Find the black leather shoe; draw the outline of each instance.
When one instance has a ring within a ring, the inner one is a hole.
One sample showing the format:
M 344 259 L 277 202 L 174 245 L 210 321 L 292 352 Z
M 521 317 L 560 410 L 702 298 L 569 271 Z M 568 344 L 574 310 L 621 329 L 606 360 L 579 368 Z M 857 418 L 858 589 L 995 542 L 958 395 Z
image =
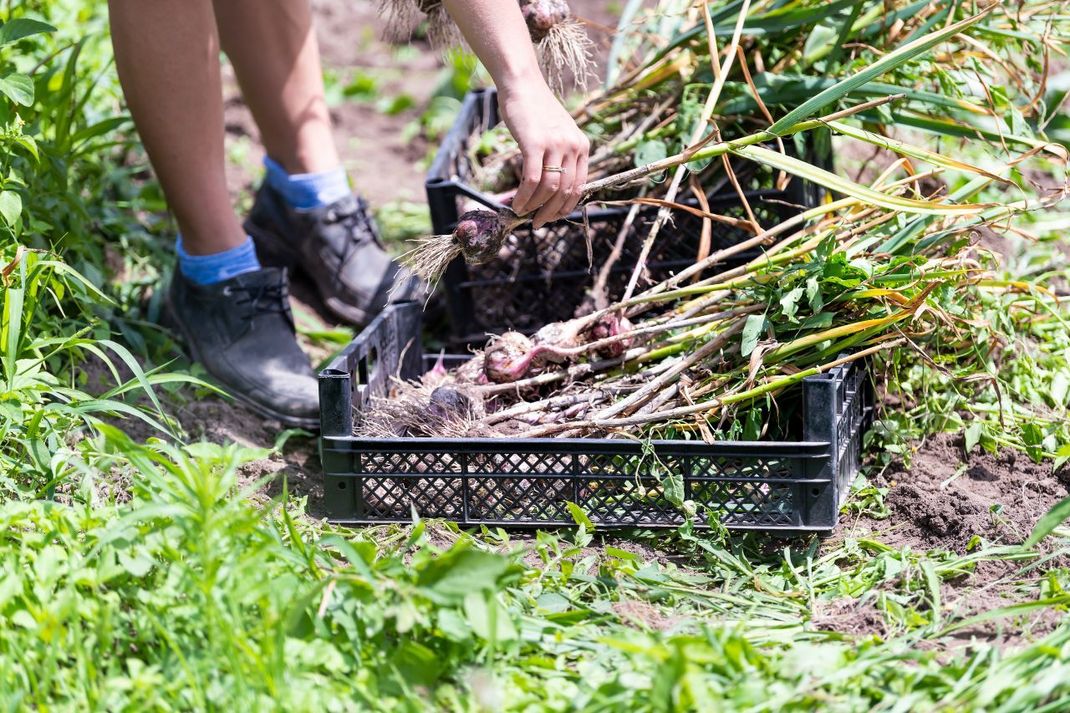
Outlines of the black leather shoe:
M 236 399 L 260 413 L 291 427 L 319 428 L 318 382 L 308 359 L 296 341 L 294 323 L 288 300 L 288 283 L 285 271 L 277 268 L 265 268 L 207 286 L 192 283 L 176 269 L 167 298 L 167 306 L 193 357 Z
M 391 302 L 415 298 L 423 291 L 420 281 L 390 257 L 383 245 L 379 233 L 363 199 L 348 196 L 326 207 L 304 210 L 292 209 L 277 191 L 265 182 L 258 191 L 254 206 L 245 224 L 246 231 L 253 237 L 261 263 L 303 270 L 315 284 L 327 308 L 341 319 L 358 326 L 366 325 Z

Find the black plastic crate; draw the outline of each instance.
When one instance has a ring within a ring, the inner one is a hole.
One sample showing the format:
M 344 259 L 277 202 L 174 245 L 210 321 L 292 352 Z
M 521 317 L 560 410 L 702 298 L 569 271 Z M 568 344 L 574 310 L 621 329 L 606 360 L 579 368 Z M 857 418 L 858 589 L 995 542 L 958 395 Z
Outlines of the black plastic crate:
M 404 303 L 389 308 L 365 330 L 320 374 L 321 446 L 327 507 L 331 520 L 352 525 L 411 521 L 413 513 L 425 518 L 442 518 L 462 523 L 520 527 L 573 525 L 567 502 L 579 504 L 599 527 L 676 527 L 684 521 L 684 512 L 665 497 L 665 481 L 672 474 L 683 487 L 683 499 L 695 502 L 700 514 L 711 512 L 731 529 L 794 533 L 831 531 L 860 464 L 862 435 L 871 418 L 872 402 L 865 366 L 857 362 L 805 380 L 802 386 L 803 425 L 801 441 L 654 442 L 652 453 L 634 440 L 590 439 L 375 439 L 353 437 L 355 416 L 375 397 L 388 396 L 391 377 L 415 380 L 436 360 L 421 353 L 419 303 Z M 453 365 L 467 357 L 451 357 Z
M 588 209 L 534 232 L 530 225 L 516 230 L 506 244 L 507 258 L 472 267 L 457 259 L 447 270 L 441 282 L 456 343 L 480 342 L 488 334 L 513 329 L 530 333 L 549 322 L 570 318 L 582 303 L 592 282 L 591 265 L 602 265 L 614 247 L 629 211 L 624 205 Z M 457 121 L 445 138 L 427 175 L 426 190 L 435 234 L 451 233 L 461 213 L 473 207 L 500 208 L 501 203 L 471 185 L 474 176 L 468 149 L 469 139 L 473 133 L 490 129 L 499 122 L 495 91 L 491 89 L 472 92 L 465 99 Z M 774 187 L 775 172 L 742 160 L 733 165 L 749 204 L 762 226 L 770 227 L 797 214 L 802 209 L 818 205 L 824 195 L 822 187 L 794 177 L 782 191 Z M 702 219 L 682 211 L 675 211 L 672 225 L 665 226 L 647 262 L 651 278 L 659 280 L 694 264 L 700 246 Z M 638 258 L 643 241 L 658 212 L 656 207 L 641 208 L 625 239 L 622 254 L 607 286 L 610 299 L 619 297 Z M 744 207 L 732 185 L 723 176 L 717 185 L 706 186 L 712 212 L 739 218 L 745 217 Z M 751 235 L 740 229 L 714 223 L 710 245 L 713 251 L 734 246 Z M 805 157 L 829 168 L 831 157 L 808 145 Z M 720 267 L 732 267 L 761 254 L 757 248 L 737 255 Z M 697 207 L 697 202 L 684 190 L 679 201 Z M 788 151 L 795 151 L 791 140 L 785 142 Z M 593 264 L 587 252 L 589 236 Z

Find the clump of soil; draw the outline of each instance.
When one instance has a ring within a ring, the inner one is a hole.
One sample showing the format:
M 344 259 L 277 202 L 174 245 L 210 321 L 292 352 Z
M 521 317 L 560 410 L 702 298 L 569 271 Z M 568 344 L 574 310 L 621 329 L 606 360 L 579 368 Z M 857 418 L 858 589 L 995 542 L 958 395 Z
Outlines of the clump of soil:
M 1070 468 L 1053 473 L 1050 462 L 1036 464 L 1024 454 L 1006 448 L 995 456 L 977 449 L 965 454 L 962 435 L 942 434 L 920 442 L 909 467 L 900 462 L 875 479 L 878 486 L 889 488 L 886 501 L 891 516 L 882 520 L 867 518 L 843 525 L 837 537 L 869 536 L 899 550 L 966 552 L 977 535 L 987 544 L 1004 545 L 1018 544 L 1028 537 L 1038 519 L 1070 492 Z M 1067 564 L 1059 559 L 1037 568 L 1037 561 L 1020 559 L 980 559 L 968 574 L 941 583 L 942 610 L 946 620 L 963 620 L 1036 597 L 1035 586 L 1044 569 Z M 1064 615 L 1060 609 L 1047 607 L 1015 615 L 977 622 L 942 638 L 919 642 L 921 646 L 949 651 L 981 642 L 1004 649 L 1043 637 L 1059 625 Z M 811 622 L 816 628 L 862 636 L 891 636 L 887 620 L 872 599 L 855 600 L 848 598 L 816 603 Z
M 815 601 L 811 617 L 811 624 L 815 629 L 823 631 L 833 631 L 859 637 L 877 636 L 882 638 L 888 635 L 888 628 L 882 615 L 875 608 L 872 601 L 843 597 L 829 601 L 819 600 Z
M 966 455 L 961 435 L 942 434 L 922 442 L 910 466 L 895 465 L 880 477 L 878 485 L 889 486 L 887 501 L 892 514 L 889 520 L 864 522 L 886 543 L 899 548 L 909 546 L 916 550 L 942 549 L 963 552 L 972 536 L 977 535 L 992 543 L 1016 544 L 1027 538 L 1037 520 L 1070 492 L 1070 468 L 1053 474 L 1050 463 L 1036 464 L 1024 454 L 1008 449 L 994 455 L 976 450 Z
M 633 599 L 616 601 L 610 606 L 613 612 L 623 623 L 647 630 L 666 633 L 687 620 L 682 617 L 665 615 L 664 611 L 645 601 Z

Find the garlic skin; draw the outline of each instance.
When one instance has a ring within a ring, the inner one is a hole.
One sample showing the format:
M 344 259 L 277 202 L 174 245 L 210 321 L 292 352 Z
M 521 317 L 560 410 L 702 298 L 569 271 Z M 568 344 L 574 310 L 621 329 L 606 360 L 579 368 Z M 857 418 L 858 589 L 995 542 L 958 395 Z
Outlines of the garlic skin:
M 429 397 L 428 410 L 429 416 L 443 422 L 469 420 L 483 415 L 482 405 L 468 393 L 456 385 L 444 385 L 435 389 Z
M 585 331 L 584 336 L 587 343 L 596 342 L 630 332 L 633 328 L 632 324 L 626 317 L 616 314 L 607 314 L 597 320 Z M 623 356 L 632 345 L 633 341 L 631 338 L 623 338 L 601 346 L 595 352 L 603 358 L 610 359 Z
M 571 16 L 571 11 L 565 0 L 520 0 L 521 11 L 527 24 L 531 38 L 535 42 L 540 42 L 558 25 L 567 21 Z
M 483 366 L 484 374 L 491 383 L 511 383 L 517 381 L 527 375 L 536 353 L 536 348 L 532 341 L 519 332 L 506 332 L 493 340 L 484 353 Z
M 508 232 L 499 214 L 491 211 L 473 210 L 462 214 L 453 233 L 454 239 L 460 247 L 465 260 L 470 264 L 480 264 L 485 263 L 497 257 Z

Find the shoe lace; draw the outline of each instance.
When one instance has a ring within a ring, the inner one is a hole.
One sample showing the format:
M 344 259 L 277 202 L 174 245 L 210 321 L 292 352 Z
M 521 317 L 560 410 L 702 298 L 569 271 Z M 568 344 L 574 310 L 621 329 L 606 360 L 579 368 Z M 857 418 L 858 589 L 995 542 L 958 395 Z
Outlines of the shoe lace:
M 248 308 L 247 319 L 251 319 L 262 314 L 280 314 L 284 316 L 293 328 L 294 324 L 289 302 L 289 291 L 287 282 L 283 281 L 275 284 L 245 285 L 235 285 L 227 288 L 231 294 L 240 293 L 234 304 Z
M 373 242 L 383 248 L 381 240 L 363 201 L 359 200 L 353 200 L 337 205 L 328 210 L 323 219 L 324 224 L 330 226 L 340 226 L 344 232 L 346 238 L 339 261 L 338 272 L 340 273 L 354 255 L 359 247 L 369 242 Z

